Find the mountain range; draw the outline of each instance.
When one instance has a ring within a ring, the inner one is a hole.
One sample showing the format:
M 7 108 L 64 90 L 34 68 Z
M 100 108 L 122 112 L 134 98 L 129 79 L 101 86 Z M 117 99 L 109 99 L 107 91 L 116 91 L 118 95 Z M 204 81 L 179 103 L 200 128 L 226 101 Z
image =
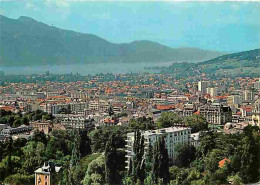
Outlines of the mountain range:
M 136 41 L 129 43 L 122 43 L 120 44 L 112 43 L 104 39 L 92 34 L 79 33 L 74 31 L 66 30 L 45 24 L 28 17 L 22 16 L 17 19 L 13 19 L 0 15 L 0 47 L 0 66 L 33 66 L 50 65 L 73 64 L 121 62 L 135 63 L 142 62 L 177 62 L 181 61 L 196 62 L 209 60 L 225 54 L 220 52 L 204 50 L 197 48 L 172 48 L 155 42 L 144 40 Z

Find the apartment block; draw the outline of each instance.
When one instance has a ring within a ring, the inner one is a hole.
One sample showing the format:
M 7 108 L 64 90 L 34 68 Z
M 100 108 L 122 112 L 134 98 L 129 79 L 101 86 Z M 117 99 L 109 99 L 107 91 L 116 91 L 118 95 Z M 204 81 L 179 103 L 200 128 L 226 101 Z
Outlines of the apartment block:
M 208 123 L 209 122 L 211 124 L 218 124 L 218 125 L 227 123 L 232 121 L 232 112 L 230 107 L 229 106 L 225 106 L 221 104 L 217 103 L 212 103 L 210 104 L 206 104 L 202 106 L 199 107 L 199 113 L 205 117 Z
M 156 130 L 150 130 L 142 132 L 141 135 L 144 136 L 145 142 L 145 149 L 148 149 L 149 145 L 153 146 L 159 139 L 160 137 L 164 137 L 168 153 L 170 159 L 173 159 L 175 155 L 175 149 L 176 145 L 181 144 L 187 143 L 191 144 L 191 128 L 185 127 L 167 127 L 169 128 L 165 128 Z M 126 154 L 127 159 L 126 164 L 127 162 L 127 168 L 126 166 L 127 169 L 130 161 L 130 158 L 134 155 L 133 148 L 135 134 L 133 132 L 127 134 L 126 146 L 126 150 L 127 156 Z M 192 142 L 195 143 L 197 142 Z

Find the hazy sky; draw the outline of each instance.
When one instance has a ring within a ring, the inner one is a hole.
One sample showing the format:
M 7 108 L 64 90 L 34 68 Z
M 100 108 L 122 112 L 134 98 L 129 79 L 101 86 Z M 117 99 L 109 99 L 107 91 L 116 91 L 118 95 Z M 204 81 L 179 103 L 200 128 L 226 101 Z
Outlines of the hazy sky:
M 22 15 L 31 17 L 37 20 L 57 27 L 85 33 L 91 33 L 115 43 L 130 42 L 136 40 L 152 40 L 173 47 L 197 47 L 205 49 L 232 52 L 260 48 L 260 2 L 139 2 L 125 2 L 127 1 L 115 2 L 108 1 L 104 2 L 98 2 L 79 0 L 22 0 L 18 1 L 6 0 L 0 0 L 0 14 L 4 15 L 11 18 L 17 18 Z

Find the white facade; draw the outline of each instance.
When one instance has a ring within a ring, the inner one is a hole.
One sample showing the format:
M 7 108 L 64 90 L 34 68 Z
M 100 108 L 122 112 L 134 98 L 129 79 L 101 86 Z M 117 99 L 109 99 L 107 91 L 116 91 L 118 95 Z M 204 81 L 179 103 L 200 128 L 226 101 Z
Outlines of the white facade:
M 258 90 L 260 90 L 260 78 L 258 81 L 254 82 L 254 88 Z
M 199 81 L 198 84 L 198 91 L 202 92 L 203 93 L 207 93 L 207 88 L 209 84 L 209 82 L 207 81 Z
M 91 127 L 95 126 L 94 125 L 94 124 L 93 120 L 89 117 L 75 117 L 77 116 L 73 117 L 63 118 L 61 121 L 61 125 L 62 125 L 66 128 L 70 128 L 85 129 Z
M 206 88 L 207 93 L 210 94 L 211 97 L 215 97 L 217 94 L 218 93 L 217 88 Z
M 254 94 L 252 90 L 245 90 L 243 93 L 243 100 L 246 101 L 252 101 L 254 98 Z
M 175 149 L 176 145 L 186 143 L 191 144 L 190 140 L 191 132 L 191 128 L 185 127 L 168 127 L 170 128 L 166 128 L 155 130 L 151 130 L 142 132 L 141 135 L 143 135 L 145 140 L 145 148 L 146 150 L 150 144 L 152 147 L 161 136 L 164 136 L 169 157 L 169 158 L 173 159 L 175 155 Z M 127 134 L 126 147 L 127 156 L 126 154 L 127 159 L 126 163 L 130 164 L 129 163 L 130 159 L 133 155 L 134 134 L 134 132 Z

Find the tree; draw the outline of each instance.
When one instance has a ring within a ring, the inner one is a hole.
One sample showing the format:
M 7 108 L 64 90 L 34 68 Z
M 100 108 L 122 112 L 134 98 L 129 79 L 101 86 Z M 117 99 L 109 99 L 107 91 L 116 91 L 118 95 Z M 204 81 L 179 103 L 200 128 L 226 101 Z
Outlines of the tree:
M 190 145 L 187 143 L 183 144 L 180 144 L 176 146 L 176 151 L 175 162 L 177 166 L 182 167 L 189 167 L 189 166 L 194 159 L 195 161 L 196 155 L 196 150 L 194 146 L 192 145 Z
M 150 118 L 147 118 L 144 116 L 136 119 L 131 119 L 130 122 L 129 127 L 135 130 L 151 130 L 156 128 L 156 126 L 152 118 L 148 117 Z
M 145 160 L 146 167 L 145 172 L 146 172 L 146 176 L 149 176 L 151 174 L 153 165 L 153 146 L 152 148 L 151 144 L 149 144 L 148 149 L 146 153 Z
M 16 119 L 13 123 L 13 127 L 19 127 L 22 123 L 20 118 Z
M 28 117 L 24 116 L 23 116 L 21 120 L 21 124 L 28 125 L 29 125 L 29 121 Z
M 162 128 L 174 126 L 177 124 L 179 124 L 177 125 L 183 124 L 183 119 L 177 114 L 176 113 L 164 112 L 158 120 L 157 124 L 158 128 Z
M 23 169 L 28 173 L 26 174 L 33 174 L 33 173 L 36 168 L 37 167 L 42 165 L 44 161 L 45 145 L 41 142 L 35 142 L 29 141 L 26 146 L 22 148 L 24 155 Z
M 193 114 L 193 115 L 186 117 L 185 117 L 184 121 L 185 125 L 191 128 L 192 129 L 191 132 L 194 133 L 204 130 L 207 130 L 208 128 L 208 124 L 205 117 L 201 115 L 199 115 Z
M 69 106 L 68 108 L 62 107 L 58 112 L 58 114 L 70 114 L 71 113 L 71 109 L 70 111 Z
M 234 172 L 238 172 L 240 177 L 242 178 L 244 183 L 254 182 L 256 181 L 258 177 L 258 172 L 257 174 L 258 168 L 258 157 L 257 159 L 258 154 L 257 149 L 258 151 L 257 146 L 253 138 L 252 137 L 244 136 L 240 142 L 239 146 L 236 148 L 234 156 L 231 159 L 231 169 L 235 170 L 234 171 Z
M 222 156 L 222 151 L 218 149 L 214 149 L 209 153 L 208 153 L 205 159 L 205 168 L 209 173 L 213 174 L 219 167 L 218 168 L 219 162 L 219 161 L 223 159 L 224 156 Z
M 135 183 L 138 181 L 139 179 L 142 184 L 145 178 L 145 171 L 144 154 L 144 136 L 142 136 L 140 131 L 136 131 L 134 134 L 134 139 L 133 150 L 133 154 L 134 152 L 132 159 L 132 172 L 131 174 Z
M 99 183 L 97 184 L 105 184 L 105 159 L 104 155 L 102 155 L 100 156 L 94 160 L 88 165 L 88 169 L 87 170 L 83 181 L 83 185 L 87 185 Z
M 237 174 L 233 176 L 229 176 L 228 178 L 228 181 L 233 185 L 243 185 L 243 181 L 241 177 Z
M 200 156 L 198 157 L 202 157 L 206 156 L 212 149 L 217 148 L 215 147 L 216 145 L 216 135 L 212 132 L 205 132 L 207 133 L 202 133 L 200 137 L 200 145 L 198 149 L 199 153 Z
M 37 142 L 41 142 L 46 145 L 47 145 L 48 140 L 46 136 L 43 132 L 36 130 L 38 131 L 35 131 L 33 135 L 30 139 L 32 141 Z
M 126 127 L 122 126 L 114 126 L 112 127 L 101 127 L 90 132 L 89 135 L 91 142 L 91 148 L 93 152 L 102 152 L 105 150 L 106 142 L 108 141 L 107 137 L 108 138 L 113 134 L 114 134 L 116 138 L 115 143 L 116 147 L 119 148 L 124 148 L 126 143 L 125 144 L 126 134 L 128 131 L 128 129 Z
M 113 107 L 111 106 L 109 106 L 108 111 L 109 116 L 115 115 L 114 114 Z
M 105 152 L 105 172 L 106 182 L 109 184 L 116 184 L 117 180 L 117 174 L 118 176 L 117 167 L 117 150 L 115 144 L 115 139 L 114 135 L 112 135 L 106 145 Z
M 80 171 L 79 160 L 80 160 L 79 153 L 78 145 L 77 141 L 75 141 L 72 152 L 70 161 L 69 172 L 69 181 L 71 185 L 76 185 L 81 184 L 80 175 L 81 169 Z
M 91 147 L 90 145 L 91 141 L 89 137 L 88 136 L 86 131 L 81 131 L 79 132 L 80 136 L 80 144 L 79 148 L 81 156 L 82 157 L 83 157 L 91 153 Z
M 169 160 L 168 153 L 167 149 L 165 145 L 165 141 L 164 137 L 160 137 L 158 141 L 156 143 L 154 147 L 153 162 L 153 166 L 152 171 L 154 184 L 159 182 L 159 179 L 163 179 L 163 183 L 166 184 L 169 182 Z

